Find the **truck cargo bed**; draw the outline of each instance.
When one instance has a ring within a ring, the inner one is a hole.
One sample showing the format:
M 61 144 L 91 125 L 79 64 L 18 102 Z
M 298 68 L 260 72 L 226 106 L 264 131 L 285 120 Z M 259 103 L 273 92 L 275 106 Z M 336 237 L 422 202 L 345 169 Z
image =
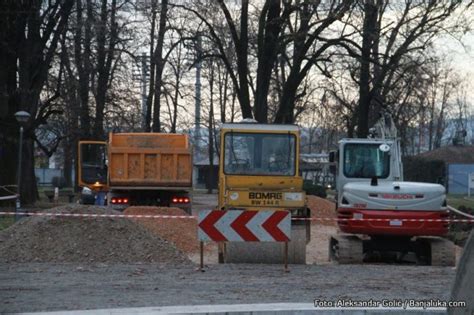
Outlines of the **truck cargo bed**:
M 156 186 L 171 187 L 190 187 L 192 184 L 192 160 L 187 135 L 175 134 L 146 133 L 132 134 L 111 134 L 109 140 L 109 180 L 110 186 L 158 187 Z

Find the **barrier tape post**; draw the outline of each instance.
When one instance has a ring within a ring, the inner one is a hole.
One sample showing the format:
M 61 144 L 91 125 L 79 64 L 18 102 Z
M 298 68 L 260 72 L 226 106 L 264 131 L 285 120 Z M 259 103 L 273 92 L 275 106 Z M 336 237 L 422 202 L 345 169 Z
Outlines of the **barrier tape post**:
M 204 251 L 204 245 L 203 241 L 200 241 L 200 269 L 198 269 L 202 272 L 204 272 L 204 257 L 203 259 Z

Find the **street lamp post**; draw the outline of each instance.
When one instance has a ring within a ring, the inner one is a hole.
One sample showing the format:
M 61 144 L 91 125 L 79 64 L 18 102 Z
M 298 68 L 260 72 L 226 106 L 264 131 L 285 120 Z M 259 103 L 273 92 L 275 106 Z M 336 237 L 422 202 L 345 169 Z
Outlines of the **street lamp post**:
M 24 126 L 30 118 L 30 114 L 25 111 L 19 111 L 15 113 L 15 117 L 17 121 L 20 125 L 19 144 L 18 166 L 17 171 L 17 195 L 15 211 L 16 213 L 15 217 L 15 221 L 17 221 L 22 217 L 17 213 L 21 211 L 20 193 L 21 191 L 21 174 L 22 158 L 23 136 Z

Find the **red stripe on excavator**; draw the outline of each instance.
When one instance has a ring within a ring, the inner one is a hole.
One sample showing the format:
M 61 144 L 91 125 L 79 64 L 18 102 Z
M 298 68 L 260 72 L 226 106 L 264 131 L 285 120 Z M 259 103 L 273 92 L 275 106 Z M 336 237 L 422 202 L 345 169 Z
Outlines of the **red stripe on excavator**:
M 435 219 L 448 219 L 448 211 L 400 210 L 386 210 L 364 209 L 346 208 L 340 207 L 338 210 L 338 219 L 344 220 L 338 220 L 338 224 L 341 230 L 346 233 L 374 235 L 400 235 L 413 236 L 417 235 L 432 236 L 441 236 L 448 233 L 449 223 L 445 222 L 413 221 L 401 221 L 408 219 L 422 220 Z M 384 219 L 380 221 L 367 221 L 362 219 Z M 356 219 L 354 220 L 346 220 L 348 219 Z

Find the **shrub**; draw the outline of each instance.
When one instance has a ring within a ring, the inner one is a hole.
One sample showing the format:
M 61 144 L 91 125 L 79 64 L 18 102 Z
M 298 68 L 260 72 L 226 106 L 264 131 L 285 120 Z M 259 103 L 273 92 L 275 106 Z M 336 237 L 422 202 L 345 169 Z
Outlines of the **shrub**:
M 417 157 L 403 157 L 404 176 L 404 180 L 407 181 L 423 182 L 445 184 L 445 176 L 446 172 L 445 167 L 445 163 L 440 160 L 429 160 Z
M 311 183 L 313 182 L 311 181 L 304 181 L 303 188 L 307 195 L 312 195 L 317 196 L 322 198 L 326 198 L 327 196 L 326 190 L 323 186 Z
M 56 176 L 55 175 L 52 179 L 52 183 L 53 187 L 57 187 L 61 189 L 62 188 L 66 186 L 66 181 L 64 177 Z

